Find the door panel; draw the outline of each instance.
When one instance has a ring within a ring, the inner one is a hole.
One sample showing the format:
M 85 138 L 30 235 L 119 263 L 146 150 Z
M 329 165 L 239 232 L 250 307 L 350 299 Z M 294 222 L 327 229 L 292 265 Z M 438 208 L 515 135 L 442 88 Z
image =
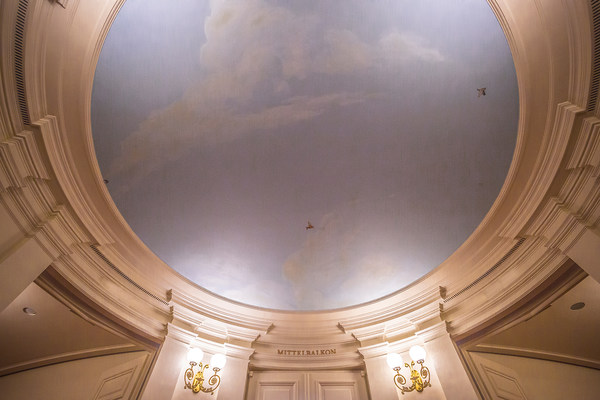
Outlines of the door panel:
M 267 382 L 263 383 L 259 383 L 258 395 L 258 399 L 263 400 L 298 400 L 298 390 L 297 383 L 291 382 Z
M 294 385 L 286 386 L 285 384 L 281 385 L 273 385 L 267 384 L 261 386 L 259 390 L 259 399 L 264 400 L 297 400 L 297 389 Z
M 359 372 L 343 371 L 331 372 L 309 373 L 309 377 L 310 386 L 312 390 L 310 399 L 321 400 L 357 400 L 366 399 L 366 390 L 363 378 Z M 361 398 L 361 386 L 364 394 Z
M 283 373 L 279 372 L 256 372 L 249 379 L 247 399 L 258 400 L 304 400 L 306 397 L 306 378 L 303 373 L 291 372 L 287 372 Z
M 247 400 L 368 400 L 365 380 L 360 371 L 335 371 L 313 372 L 300 371 L 296 372 L 284 371 L 279 372 L 269 371 L 267 372 L 254 372 L 249 379 Z
M 317 395 L 319 400 L 358 400 L 355 385 L 342 385 L 338 383 L 330 384 L 332 383 L 319 383 Z

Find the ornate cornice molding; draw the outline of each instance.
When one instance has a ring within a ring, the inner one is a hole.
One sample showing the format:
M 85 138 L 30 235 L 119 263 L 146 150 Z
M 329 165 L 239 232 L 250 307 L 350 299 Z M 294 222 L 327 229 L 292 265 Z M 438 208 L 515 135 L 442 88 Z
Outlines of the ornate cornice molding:
M 169 293 L 169 301 L 172 307 L 172 311 L 173 319 L 181 323 L 191 327 L 201 336 L 208 337 L 217 338 L 221 340 L 231 340 L 252 343 L 262 334 L 266 334 L 272 324 L 269 320 L 259 319 L 245 318 L 241 315 L 226 313 L 207 303 L 203 303 L 194 298 L 172 289 Z
M 224 346 L 225 350 L 225 354 L 229 357 L 236 358 L 245 361 L 249 361 L 250 357 L 254 354 L 255 350 L 251 348 L 236 345 L 228 343 L 225 343 Z
M 423 340 L 423 342 L 427 342 L 436 339 L 436 338 L 449 335 L 448 324 L 445 320 L 415 333 L 417 336 Z
M 40 154 L 33 131 L 26 130 L 0 142 L 0 184 L 2 189 L 6 190 L 11 187 L 16 188 L 26 186 L 25 180 L 29 178 L 36 179 L 50 179 L 45 163 Z
M 556 184 L 556 179 L 560 177 L 558 173 L 562 161 L 566 154 L 570 138 L 573 130 L 576 117 L 584 112 L 584 108 L 565 102 L 558 104 L 555 114 L 556 118 L 554 124 L 540 152 L 536 164 L 530 172 L 531 179 L 527 182 L 527 187 L 518 203 L 518 205 L 509 218 L 504 222 L 503 227 L 499 235 L 503 237 L 513 238 L 518 237 L 539 206 L 548 195 L 552 186 Z
M 66 282 L 54 291 L 74 290 L 114 324 L 122 324 L 154 342 L 163 340 L 170 327 L 202 340 L 247 349 L 253 346 L 252 366 L 282 368 L 291 363 L 320 368 L 355 367 L 362 362 L 358 353 L 374 355 L 390 342 L 395 346 L 440 335 L 447 322 L 451 335 L 461 338 L 502 319 L 533 292 L 549 284 L 569 261 L 565 254 L 584 232 L 597 228 L 600 217 L 600 120 L 584 112 L 588 94 L 591 59 L 588 51 L 591 44 L 588 9 L 579 2 L 526 2 L 515 0 L 490 0 L 513 53 L 519 84 L 521 120 L 513 163 L 498 199 L 475 233 L 440 267 L 411 285 L 381 299 L 346 309 L 318 312 L 288 312 L 263 309 L 229 301 L 195 286 L 168 268 L 144 246 L 123 220 L 103 185 L 94 155 L 90 121 L 90 101 L 93 73 L 103 40 L 123 0 L 84 2 L 72 0 L 65 11 L 48 2 L 38 2 L 28 17 L 26 72 L 28 99 L 35 122 L 25 131 L 19 125 L 13 83 L 9 57 L 0 61 L 2 68 L 1 125 L 4 137 L 0 143 L 0 201 L 27 237 L 35 237 L 55 260 L 51 270 Z M 284 344 L 289 346 L 321 344 L 341 348 L 339 358 L 324 362 L 281 357 L 272 352 Z M 1 45 L 4 50 L 13 44 L 3 19 Z M 106 261 L 90 249 L 91 244 L 101 251 Z
M 392 351 L 389 346 L 389 342 L 382 342 L 362 347 L 361 346 L 358 350 L 361 355 L 366 359 L 378 358 L 387 356 L 388 353 Z
M 59 133 L 59 127 L 56 116 L 48 115 L 43 118 L 33 123 L 32 126 L 37 129 L 43 141 L 43 146 L 46 151 L 50 164 L 62 191 L 77 214 L 94 239 L 99 243 L 106 243 L 110 242 L 113 235 L 108 231 L 98 218 L 99 212 L 93 208 L 82 191 L 74 173 L 69 166 L 71 163 L 68 158 L 68 153 L 64 146 Z
M 572 261 L 568 260 L 541 284 L 532 288 L 529 292 L 523 291 L 521 296 L 513 299 L 511 306 L 498 310 L 493 314 L 488 313 L 483 310 L 482 315 L 487 318 L 479 318 L 475 315 L 471 316 L 476 320 L 472 323 L 460 324 L 461 320 L 451 320 L 448 324 L 448 330 L 455 341 L 461 345 L 469 343 L 475 343 L 484 336 L 499 333 L 530 318 L 544 310 L 548 305 L 585 278 L 587 274 Z
M 166 338 L 170 338 L 176 340 L 189 346 L 193 344 L 197 337 L 197 334 L 193 333 L 188 330 L 171 323 L 167 323 L 166 330 Z

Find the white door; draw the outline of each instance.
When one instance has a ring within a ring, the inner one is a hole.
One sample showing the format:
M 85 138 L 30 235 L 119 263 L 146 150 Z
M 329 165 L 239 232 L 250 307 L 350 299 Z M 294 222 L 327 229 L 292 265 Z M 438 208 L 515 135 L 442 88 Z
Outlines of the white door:
M 327 371 L 321 372 L 291 371 L 270 371 L 260 372 L 256 371 L 249 378 L 247 400 L 368 400 L 365 380 L 360 371 Z

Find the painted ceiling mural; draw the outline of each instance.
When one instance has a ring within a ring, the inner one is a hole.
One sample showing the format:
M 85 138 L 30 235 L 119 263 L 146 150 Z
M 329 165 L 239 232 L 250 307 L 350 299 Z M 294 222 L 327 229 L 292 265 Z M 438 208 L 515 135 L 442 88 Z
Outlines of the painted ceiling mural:
M 500 191 L 509 167 L 516 140 L 518 113 L 517 83 L 510 51 L 499 25 L 485 0 L 337 0 L 210 0 L 130 0 L 125 3 L 107 37 L 96 70 L 92 100 L 92 126 L 98 162 L 113 199 L 130 226 L 159 257 L 184 276 L 212 292 L 250 305 L 289 310 L 316 310 L 343 307 L 369 301 L 397 291 L 435 268 L 462 244 L 482 220 Z

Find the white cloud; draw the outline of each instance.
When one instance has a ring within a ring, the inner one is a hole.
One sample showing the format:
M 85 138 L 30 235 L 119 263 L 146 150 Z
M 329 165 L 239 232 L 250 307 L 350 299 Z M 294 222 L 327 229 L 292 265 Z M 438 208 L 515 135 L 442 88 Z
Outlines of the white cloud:
M 352 274 L 346 275 L 344 281 L 340 284 L 338 294 L 342 294 L 336 299 L 342 304 L 356 304 L 372 300 L 383 296 L 398 290 L 402 287 L 402 279 L 398 279 L 399 273 L 404 270 L 388 257 L 382 254 L 369 254 L 365 257 L 357 262 Z
M 292 123 L 311 119 L 326 112 L 329 108 L 339 106 L 345 106 L 362 102 L 366 99 L 367 95 L 356 93 L 343 93 L 334 93 L 316 97 L 302 96 L 290 98 L 285 104 L 279 105 L 264 109 L 254 113 L 250 113 L 238 116 L 232 121 L 236 126 L 238 132 L 247 130 L 264 129 L 272 129 L 291 124 Z
M 373 50 L 366 43 L 362 41 L 352 32 L 348 30 L 332 29 L 328 29 L 323 37 L 324 43 L 323 50 L 314 67 L 315 71 L 330 74 L 347 74 L 368 68 L 373 65 Z
M 298 15 L 283 7 L 274 6 L 262 0 L 250 0 L 238 1 L 216 0 L 211 2 L 211 14 L 205 21 L 206 42 L 201 48 L 201 63 L 211 71 L 217 71 L 224 68 L 236 73 L 234 78 L 249 78 L 254 81 L 253 75 L 258 71 L 263 71 L 266 64 L 274 62 L 280 64 L 282 78 L 304 78 L 310 69 L 312 46 L 316 41 L 319 20 L 317 16 Z
M 382 60 L 393 65 L 411 60 L 422 60 L 432 62 L 440 62 L 444 61 L 444 57 L 439 50 L 432 47 L 427 46 L 424 39 L 419 36 L 407 33 L 402 33 L 395 30 L 381 37 L 379 41 L 379 55 Z
M 338 287 L 340 277 L 353 273 L 353 259 L 355 255 L 356 241 L 359 229 L 353 220 L 344 218 L 343 213 L 331 213 L 326 215 L 314 225 L 314 229 L 307 233 L 307 237 L 301 248 L 296 252 L 288 257 L 283 266 L 283 274 L 293 285 L 295 299 L 300 309 L 315 309 L 330 308 L 338 306 L 335 299 L 338 295 L 338 291 L 332 289 Z
M 314 74 L 341 75 L 348 76 L 369 70 L 375 62 L 393 64 L 415 58 L 431 61 L 440 61 L 444 58 L 437 50 L 424 46 L 422 39 L 395 31 L 387 34 L 374 44 L 369 44 L 347 29 L 329 26 L 327 18 L 335 17 L 301 13 L 260 0 L 211 0 L 211 13 L 205 20 L 206 41 L 199 50 L 201 65 L 196 83 L 190 86 L 182 99 L 161 110 L 157 110 L 121 143 L 121 154 L 110 164 L 108 176 L 126 175 L 130 186 L 145 176 L 186 155 L 196 146 L 228 142 L 258 131 L 278 129 L 317 117 L 336 107 L 344 107 L 362 102 L 376 94 L 321 87 L 321 81 L 310 82 L 307 78 Z M 291 85 L 299 86 L 302 81 L 303 93 L 300 97 L 292 91 Z
M 293 298 L 290 295 L 289 287 L 279 281 L 254 277 L 246 279 L 242 282 L 238 279 L 235 283 L 231 281 L 223 281 L 221 285 L 215 291 L 225 297 L 237 301 L 249 304 L 279 309 L 295 309 L 296 305 Z
M 365 101 L 370 95 L 359 93 L 348 93 L 343 92 L 316 96 L 302 96 L 289 98 L 282 104 L 264 108 L 251 112 L 236 112 L 226 107 L 202 107 L 204 101 L 182 100 L 165 109 L 155 113 L 142 124 L 139 129 L 124 140 L 121 144 L 121 156 L 113 161 L 109 175 L 113 176 L 126 172 L 130 174 L 135 170 L 138 174 L 129 177 L 129 182 L 133 184 L 144 175 L 159 169 L 166 163 L 171 162 L 192 151 L 193 146 L 201 144 L 210 145 L 231 141 L 258 130 L 276 129 L 302 121 L 311 119 L 326 112 L 331 108 L 347 106 Z
M 283 266 L 283 276 L 290 282 L 299 309 L 328 309 L 362 303 L 387 295 L 402 288 L 408 283 L 420 277 L 431 266 L 423 266 L 413 260 L 410 243 L 395 236 L 391 238 L 388 234 L 390 228 L 400 222 L 389 215 L 375 229 L 372 225 L 380 211 L 396 205 L 399 199 L 393 194 L 369 199 L 362 198 L 342 204 L 332 212 L 327 214 L 318 222 L 313 221 L 314 229 L 307 232 L 306 238 L 299 249 L 288 257 Z
M 208 290 L 233 300 L 265 307 L 295 309 L 294 299 L 290 292 L 289 284 L 278 277 L 270 276 L 268 272 L 256 266 L 250 266 L 247 261 L 222 249 L 218 254 L 192 252 L 184 255 L 180 254 L 180 258 L 175 263 L 185 275 Z

